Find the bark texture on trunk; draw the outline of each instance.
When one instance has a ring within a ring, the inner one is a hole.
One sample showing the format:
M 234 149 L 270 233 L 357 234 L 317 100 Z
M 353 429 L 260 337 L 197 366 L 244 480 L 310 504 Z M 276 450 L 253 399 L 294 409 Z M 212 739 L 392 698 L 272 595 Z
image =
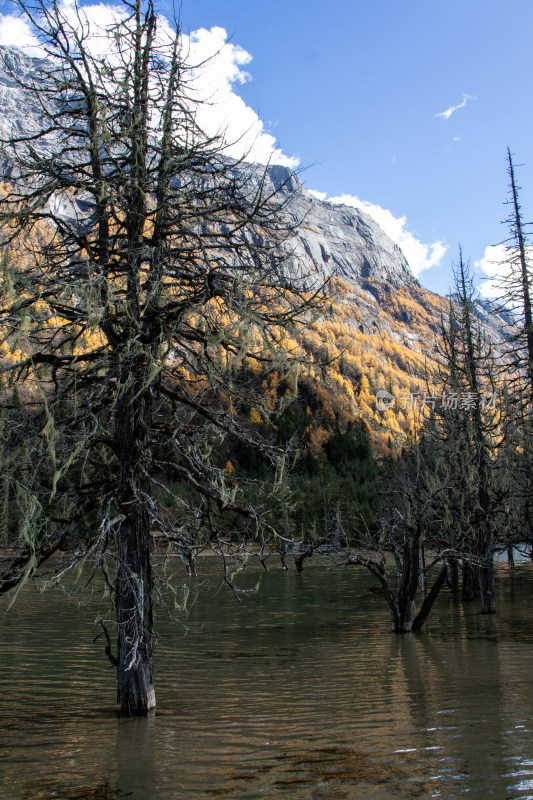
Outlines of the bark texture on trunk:
M 459 594 L 459 567 L 457 559 L 453 558 L 448 561 L 450 568 L 450 577 L 449 584 L 452 594 L 457 595 Z
M 401 633 L 411 631 L 415 617 L 416 607 L 416 601 L 419 589 L 421 571 L 420 568 L 420 543 L 421 537 L 419 531 L 412 543 L 407 537 L 404 543 L 404 549 L 402 563 L 402 570 L 398 595 L 398 600 L 399 616 L 395 632 Z
M 494 568 L 493 561 L 491 556 L 486 565 L 478 568 L 478 583 L 480 592 L 481 604 L 481 614 L 492 614 L 496 612 L 495 599 L 494 574 Z
M 417 631 L 421 629 L 428 617 L 434 603 L 446 579 L 447 571 L 446 565 L 444 564 L 431 589 L 424 599 L 421 607 L 412 625 L 412 631 Z
M 400 584 L 397 595 L 389 585 L 385 569 L 385 561 L 379 562 L 358 554 L 352 554 L 349 559 L 348 564 L 358 564 L 366 567 L 380 580 L 381 590 L 386 600 L 391 618 L 392 629 L 394 633 L 401 634 L 419 630 L 427 619 L 434 603 L 445 581 L 447 569 L 445 563 L 432 586 L 424 598 L 418 614 L 416 611 L 416 604 L 419 592 L 419 586 L 421 570 L 420 565 L 421 561 L 419 539 L 416 539 L 414 544 L 407 539 L 402 553 Z
M 116 608 L 118 631 L 118 662 L 117 669 L 118 687 L 117 698 L 122 712 L 132 714 L 144 713 L 155 707 L 156 702 L 155 697 L 153 659 L 153 630 L 152 581 L 149 546 L 149 531 L 141 519 L 136 519 L 134 525 L 130 518 L 121 525 L 119 547 L 119 571 L 116 589 Z
M 474 600 L 475 594 L 474 571 L 473 566 L 468 562 L 463 563 L 462 578 L 462 600 L 466 602 Z
M 153 609 L 153 587 L 150 546 L 150 517 L 145 500 L 149 495 L 149 452 L 145 433 L 149 424 L 150 408 L 149 399 L 134 390 L 140 384 L 134 381 L 131 389 L 125 391 L 118 403 L 116 419 L 116 438 L 119 461 L 118 495 L 123 516 L 118 535 L 118 569 L 116 589 L 116 609 L 118 632 L 118 700 L 121 712 L 129 714 L 142 714 L 155 707 L 153 656 L 154 640 Z

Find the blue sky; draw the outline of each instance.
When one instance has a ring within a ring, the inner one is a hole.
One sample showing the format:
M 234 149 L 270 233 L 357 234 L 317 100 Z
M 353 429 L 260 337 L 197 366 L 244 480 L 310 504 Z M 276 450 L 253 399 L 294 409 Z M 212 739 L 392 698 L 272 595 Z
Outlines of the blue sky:
M 395 217 L 407 217 L 407 228 L 425 244 L 441 240 L 448 249 L 439 266 L 419 274 L 423 285 L 444 292 L 449 284 L 450 264 L 460 241 L 472 263 L 483 258 L 486 246 L 496 244 L 507 236 L 501 223 L 508 213 L 503 204 L 507 189 L 505 153 L 508 144 L 524 167 L 519 170 L 524 211 L 533 214 L 533 115 L 531 86 L 533 79 L 533 2 L 526 0 L 417 0 L 368 2 L 339 0 L 251 3 L 244 0 L 182 0 L 182 19 L 185 30 L 219 25 L 254 58 L 246 68 L 253 78 L 237 90 L 249 105 L 256 109 L 287 155 L 298 155 L 307 186 L 334 196 L 349 193 L 390 210 Z M 464 94 L 474 97 L 447 119 L 435 115 L 461 103 Z
M 390 212 L 389 227 L 425 246 L 415 270 L 432 260 L 439 264 L 418 273 L 423 285 L 444 293 L 450 284 L 450 266 L 461 242 L 464 253 L 473 263 L 482 260 L 487 246 L 497 244 L 508 235 L 500 221 L 508 214 L 504 202 L 507 190 L 505 155 L 508 144 L 522 166 L 519 171 L 525 217 L 533 216 L 532 56 L 533 6 L 532 0 L 445 0 L 383 0 L 376 2 L 269 0 L 268 4 L 239 0 L 181 0 L 181 19 L 185 34 L 203 29 L 224 28 L 230 38 L 228 85 L 256 113 L 288 158 L 298 159 L 305 185 L 330 197 L 352 195 L 369 204 Z M 170 18 L 170 5 L 164 2 L 158 6 Z M 9 4 L 2 4 L 0 9 L 9 14 Z M 441 113 L 459 106 L 445 117 Z

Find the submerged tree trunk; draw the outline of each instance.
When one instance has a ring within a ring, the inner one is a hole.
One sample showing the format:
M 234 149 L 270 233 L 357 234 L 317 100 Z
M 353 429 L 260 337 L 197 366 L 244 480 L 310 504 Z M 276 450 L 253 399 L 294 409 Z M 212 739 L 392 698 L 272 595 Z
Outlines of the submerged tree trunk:
M 446 579 L 447 571 L 445 563 L 442 567 L 440 572 L 432 586 L 429 592 L 426 596 L 419 611 L 414 620 L 411 628 L 413 632 L 420 630 L 426 621 L 434 603 Z
M 390 587 L 386 573 L 384 560 L 380 562 L 356 553 L 351 554 L 347 563 L 364 566 L 379 579 L 382 592 L 386 600 L 391 618 L 392 630 L 395 634 L 400 634 L 419 631 L 428 618 L 434 603 L 446 578 L 446 565 L 442 565 L 440 572 L 428 593 L 424 598 L 418 613 L 416 613 L 416 602 L 419 590 L 420 568 L 420 548 L 407 541 L 403 554 L 400 584 L 397 597 Z
M 116 423 L 116 439 L 119 461 L 118 494 L 123 517 L 118 534 L 118 566 L 116 588 L 116 610 L 118 633 L 118 685 L 117 698 L 122 713 L 142 714 L 155 707 L 153 656 L 154 637 L 153 614 L 153 589 L 150 547 L 150 518 L 145 499 L 149 495 L 148 464 L 150 453 L 145 434 L 149 423 L 150 409 L 149 399 L 138 389 L 142 384 L 142 376 L 139 381 L 132 381 L 131 388 L 125 390 L 117 402 Z
M 296 569 L 298 574 L 303 574 L 303 567 L 305 559 L 311 557 L 313 554 L 313 547 L 308 547 L 300 552 L 294 553 L 294 561 Z
M 196 554 L 193 548 L 188 548 L 182 547 L 179 553 L 180 556 L 185 565 L 186 570 L 188 575 L 192 577 L 197 577 L 196 562 Z
M 491 520 L 492 513 L 491 502 L 491 460 L 494 454 L 494 445 L 490 434 L 492 424 L 483 419 L 482 405 L 479 401 L 474 403 L 471 417 L 473 440 L 475 451 L 475 481 L 477 500 L 476 516 L 479 518 L 475 526 L 476 553 L 482 565 L 477 568 L 477 580 L 481 598 L 481 613 L 495 613 L 494 570 L 493 566 L 494 550 L 494 538 Z M 483 360 L 489 357 L 490 351 L 484 354 L 481 347 L 482 335 L 472 316 L 473 308 L 473 298 L 472 279 L 463 261 L 461 252 L 456 274 L 456 284 L 462 311 L 464 364 L 470 390 L 475 398 L 481 398 L 482 392 Z
M 400 633 L 415 632 L 421 629 L 428 617 L 435 601 L 446 579 L 447 567 L 443 564 L 439 574 L 428 592 L 427 592 L 425 572 L 420 568 L 423 563 L 423 550 L 420 544 L 421 538 L 420 532 L 413 543 L 406 542 L 404 550 L 402 578 L 398 598 L 399 615 L 395 632 Z M 421 585 L 423 592 L 423 601 L 418 612 L 416 612 L 416 604 Z
M 399 616 L 395 632 L 408 632 L 412 630 L 412 626 L 415 618 L 416 602 L 419 587 L 421 571 L 420 566 L 421 561 L 420 544 L 421 536 L 419 532 L 412 543 L 407 537 L 404 546 L 400 584 L 398 595 L 398 600 Z
M 492 614 L 496 612 L 495 602 L 494 567 L 492 553 L 485 566 L 478 567 L 478 583 L 480 592 L 481 604 L 481 614 Z
M 420 549 L 420 586 L 422 593 L 425 599 L 427 593 L 426 567 L 424 546 L 422 545 Z
M 459 595 L 459 567 L 457 559 L 452 558 L 448 561 L 450 568 L 450 578 L 449 583 L 450 589 L 453 595 Z
M 122 713 L 139 714 L 156 707 L 155 695 L 153 663 L 153 631 L 152 580 L 149 547 L 149 527 L 141 514 L 133 510 L 121 526 L 119 541 L 119 565 L 116 589 L 116 608 L 118 631 L 117 699 Z
M 462 600 L 466 602 L 472 601 L 474 599 L 475 595 L 474 568 L 470 562 L 463 563 L 462 578 Z

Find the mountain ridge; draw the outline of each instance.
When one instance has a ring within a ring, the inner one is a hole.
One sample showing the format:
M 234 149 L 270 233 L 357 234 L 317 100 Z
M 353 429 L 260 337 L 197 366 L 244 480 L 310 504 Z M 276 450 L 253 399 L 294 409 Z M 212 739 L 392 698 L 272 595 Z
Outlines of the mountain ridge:
M 284 166 L 270 165 L 264 168 L 266 175 L 266 191 L 275 192 L 277 197 L 284 205 L 284 211 L 288 218 L 298 229 L 297 240 L 293 243 L 294 255 L 304 269 L 309 268 L 329 277 L 333 273 L 354 284 L 366 279 L 384 280 L 395 286 L 417 283 L 400 248 L 386 235 L 375 221 L 363 211 L 346 206 L 336 205 L 317 199 L 303 186 L 296 173 Z M 14 48 L 0 45 L 0 137 L 33 135 L 43 125 L 36 100 L 17 81 L 27 82 L 41 79 L 40 73 L 46 59 L 30 56 Z M 0 171 L 5 181 L 16 179 L 8 155 L 4 152 L 0 157 Z M 50 135 L 44 143 L 44 148 L 50 152 L 54 149 L 54 140 Z M 243 164 L 243 169 L 260 172 L 263 179 L 262 170 L 255 165 Z
M 342 427 L 362 417 L 371 429 L 374 443 L 383 454 L 397 442 L 399 447 L 416 424 L 417 410 L 413 403 L 400 404 L 400 398 L 438 389 L 439 363 L 434 348 L 440 317 L 446 313 L 447 300 L 423 288 L 413 274 L 401 250 L 365 211 L 320 200 L 306 189 L 295 172 L 284 166 L 243 165 L 249 174 L 265 179 L 267 192 L 275 192 L 296 235 L 291 242 L 292 257 L 302 270 L 330 277 L 331 315 L 315 322 L 297 344 L 305 354 L 310 366 L 305 379 L 323 399 L 327 413 L 315 429 Z M 38 133 L 42 124 L 37 103 L 16 81 L 40 80 L 44 59 L 29 56 L 13 48 L 0 46 L 0 137 Z M 378 411 L 375 406 L 375 394 L 385 388 L 399 398 L 396 413 Z M 6 182 L 17 180 L 7 153 L 0 153 L 0 174 Z M 491 337 L 498 337 L 498 325 L 484 309 L 483 322 Z M 42 147 L 53 153 L 54 139 L 48 136 Z M 327 373 L 321 366 L 325 359 L 332 365 Z

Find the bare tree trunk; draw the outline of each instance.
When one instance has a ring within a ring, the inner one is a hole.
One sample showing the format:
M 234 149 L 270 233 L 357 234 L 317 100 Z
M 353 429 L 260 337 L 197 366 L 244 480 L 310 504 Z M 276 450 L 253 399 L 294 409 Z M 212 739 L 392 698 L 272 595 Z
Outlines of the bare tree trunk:
M 300 576 L 303 572 L 303 567 L 305 559 L 311 557 L 313 554 L 313 548 L 309 546 L 300 552 L 294 554 L 294 561 L 297 572 Z
M 402 633 L 399 608 L 394 594 L 389 585 L 385 568 L 385 560 L 378 562 L 370 558 L 357 554 L 350 554 L 347 564 L 356 564 L 366 567 L 380 582 L 382 591 L 387 603 L 391 619 L 392 631 L 396 633 Z
M 494 569 L 493 565 L 494 551 L 493 533 L 490 521 L 490 495 L 489 491 L 490 459 L 490 441 L 487 437 L 487 430 L 483 421 L 480 402 L 473 405 L 472 420 L 476 455 L 477 489 L 477 499 L 482 518 L 476 528 L 476 544 L 477 554 L 485 565 L 477 569 L 478 584 L 481 597 L 481 612 L 487 614 L 495 613 Z M 470 388 L 476 397 L 480 397 L 479 367 L 480 359 L 479 348 L 476 344 L 476 331 L 471 317 L 472 295 L 472 280 L 467 275 L 461 252 L 458 266 L 457 285 L 463 312 L 464 330 L 463 334 L 465 363 L 468 371 Z
M 265 543 L 262 539 L 261 546 L 258 556 L 260 562 L 265 572 L 268 572 L 268 568 L 266 562 L 268 557 L 270 553 L 265 551 Z
M 531 297 L 530 274 L 527 255 L 526 240 L 524 234 L 524 229 L 518 195 L 518 189 L 515 178 L 514 169 L 511 153 L 509 147 L 507 151 L 508 161 L 508 171 L 511 183 L 511 188 L 513 211 L 512 220 L 514 228 L 513 232 L 517 240 L 520 259 L 520 269 L 521 299 L 523 308 L 525 341 L 527 352 L 527 375 L 529 386 L 530 399 L 533 403 L 533 309 Z
M 118 632 L 118 689 L 117 698 L 122 712 L 132 714 L 145 713 L 155 706 L 153 655 L 154 635 L 152 598 L 153 592 L 150 546 L 150 518 L 145 500 L 149 490 L 145 460 L 149 457 L 149 449 L 145 445 L 143 433 L 146 429 L 150 412 L 149 404 L 143 393 L 136 397 L 136 381 L 131 389 L 125 390 L 117 402 L 116 421 L 116 440 L 119 460 L 118 495 L 124 517 L 120 525 L 118 537 L 118 569 L 116 587 L 116 609 Z
M 463 563 L 462 580 L 462 601 L 473 601 L 475 594 L 474 571 L 472 565 L 468 562 Z
M 507 550 L 508 563 L 511 576 L 514 572 L 515 565 L 514 550 L 512 546 L 511 545 Z
M 180 554 L 185 563 L 187 574 L 192 577 L 197 577 L 196 562 L 196 554 L 193 548 L 182 549 L 184 550 Z
M 392 629 L 393 633 L 400 633 L 404 632 L 401 627 L 400 615 L 397 603 L 393 593 L 388 588 L 383 590 L 383 593 L 387 602 L 388 607 L 391 619 Z
M 419 587 L 420 575 L 420 534 L 419 532 L 412 542 L 409 537 L 405 538 L 400 585 L 398 596 L 399 618 L 399 629 L 395 632 L 408 632 L 412 630 L 412 625 L 415 618 L 416 600 Z
M 119 541 L 119 566 L 116 590 L 116 609 L 118 629 L 118 659 L 117 672 L 118 686 L 117 699 L 120 705 L 121 712 L 133 714 L 145 713 L 156 706 L 153 665 L 153 633 L 152 580 L 149 547 L 149 529 L 142 515 L 133 510 L 121 526 Z
M 411 628 L 413 632 L 420 630 L 427 619 L 435 601 L 446 579 L 447 569 L 446 565 L 444 564 L 430 591 L 424 599 L 423 603 L 414 621 Z
M 496 612 L 495 603 L 494 568 L 492 557 L 487 560 L 487 565 L 478 567 L 478 580 L 481 602 L 481 614 L 492 614 Z
M 459 569 L 457 559 L 453 558 L 449 560 L 450 572 L 450 579 L 449 583 L 452 594 L 457 595 L 459 594 Z
M 422 592 L 425 599 L 427 592 L 426 567 L 425 558 L 425 553 L 423 544 L 420 549 L 420 587 Z
M 419 547 L 407 542 L 404 551 L 403 570 L 397 600 L 389 585 L 385 570 L 385 562 L 378 562 L 357 554 L 351 554 L 348 563 L 364 565 L 374 575 L 378 578 L 389 609 L 393 632 L 400 634 L 418 631 L 426 621 L 442 586 L 446 578 L 446 564 L 442 565 L 441 570 L 429 592 L 424 599 L 418 614 L 415 613 L 416 601 L 419 577 L 419 570 L 420 556 Z

